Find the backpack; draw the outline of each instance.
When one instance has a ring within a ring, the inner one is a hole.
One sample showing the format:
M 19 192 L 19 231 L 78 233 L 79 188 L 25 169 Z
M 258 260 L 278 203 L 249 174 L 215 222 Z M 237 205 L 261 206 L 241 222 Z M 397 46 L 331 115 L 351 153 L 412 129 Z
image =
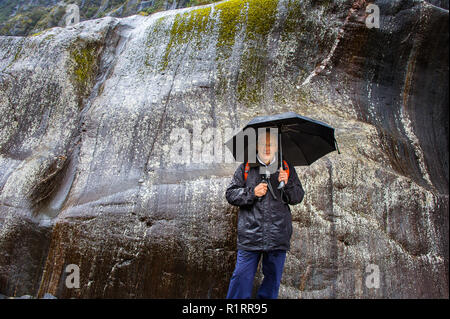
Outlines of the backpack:
M 250 166 L 248 162 L 246 162 L 244 170 L 244 181 L 248 180 L 247 179 L 250 168 Z M 283 171 L 284 169 L 287 173 L 289 179 L 289 168 L 286 161 L 284 159 L 283 162 Z

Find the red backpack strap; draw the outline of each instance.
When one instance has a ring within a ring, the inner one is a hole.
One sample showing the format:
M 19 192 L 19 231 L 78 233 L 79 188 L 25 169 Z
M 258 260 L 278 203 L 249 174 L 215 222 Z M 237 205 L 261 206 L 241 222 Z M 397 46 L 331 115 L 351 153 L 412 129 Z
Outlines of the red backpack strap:
M 286 161 L 287 160 L 283 160 L 283 171 L 284 169 L 287 173 L 288 179 L 289 177 L 289 167 Z
M 250 168 L 250 166 L 248 162 L 246 162 L 244 172 L 244 181 L 248 180 L 247 179 Z

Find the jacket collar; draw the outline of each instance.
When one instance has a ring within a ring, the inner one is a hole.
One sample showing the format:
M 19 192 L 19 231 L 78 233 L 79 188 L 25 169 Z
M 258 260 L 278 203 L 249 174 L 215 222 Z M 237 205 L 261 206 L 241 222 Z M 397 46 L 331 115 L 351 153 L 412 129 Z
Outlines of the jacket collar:
M 260 161 L 257 153 L 256 158 L 256 163 L 249 163 L 250 168 L 251 167 L 255 167 L 264 166 Z M 278 153 L 276 152 L 272 161 L 269 165 L 269 166 L 273 165 L 278 155 Z

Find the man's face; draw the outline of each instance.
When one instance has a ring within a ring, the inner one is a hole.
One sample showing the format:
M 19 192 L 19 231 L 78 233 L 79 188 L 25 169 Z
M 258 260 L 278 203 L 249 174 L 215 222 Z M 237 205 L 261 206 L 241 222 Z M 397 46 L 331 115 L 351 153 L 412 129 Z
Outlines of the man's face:
M 272 160 L 274 155 L 277 150 L 277 136 L 273 134 L 272 135 L 268 132 L 266 132 L 265 137 L 258 138 L 258 155 L 263 162 L 267 164 L 269 164 Z

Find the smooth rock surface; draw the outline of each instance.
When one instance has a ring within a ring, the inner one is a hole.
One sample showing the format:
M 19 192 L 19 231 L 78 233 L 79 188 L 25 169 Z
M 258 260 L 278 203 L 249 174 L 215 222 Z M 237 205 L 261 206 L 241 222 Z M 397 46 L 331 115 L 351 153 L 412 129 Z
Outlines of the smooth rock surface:
M 448 10 L 424 1 L 374 1 L 380 8 L 380 29 L 365 27 L 365 1 L 228 0 L 203 7 L 164 11 L 147 17 L 137 15 L 126 18 L 105 17 L 66 28 L 54 28 L 33 37 L 0 37 L 0 293 L 9 296 L 31 295 L 42 298 L 47 292 L 59 298 L 224 298 L 235 261 L 237 208 L 228 204 L 223 193 L 238 163 L 227 161 L 224 140 L 254 116 L 292 111 L 333 125 L 341 154 L 333 152 L 308 167 L 296 167 L 306 193 L 302 204 L 292 207 L 294 231 L 280 290 L 280 298 L 448 298 Z M 79 266 L 80 288 L 67 288 L 67 265 Z M 173 153 L 182 138 L 193 153 L 182 163 L 175 162 Z M 379 289 L 366 284 L 374 264 L 379 270 Z M 217 162 L 210 161 L 206 153 L 216 145 Z M 216 140 L 208 138 L 207 128 L 217 128 Z M 204 147 L 203 157 L 196 158 Z

